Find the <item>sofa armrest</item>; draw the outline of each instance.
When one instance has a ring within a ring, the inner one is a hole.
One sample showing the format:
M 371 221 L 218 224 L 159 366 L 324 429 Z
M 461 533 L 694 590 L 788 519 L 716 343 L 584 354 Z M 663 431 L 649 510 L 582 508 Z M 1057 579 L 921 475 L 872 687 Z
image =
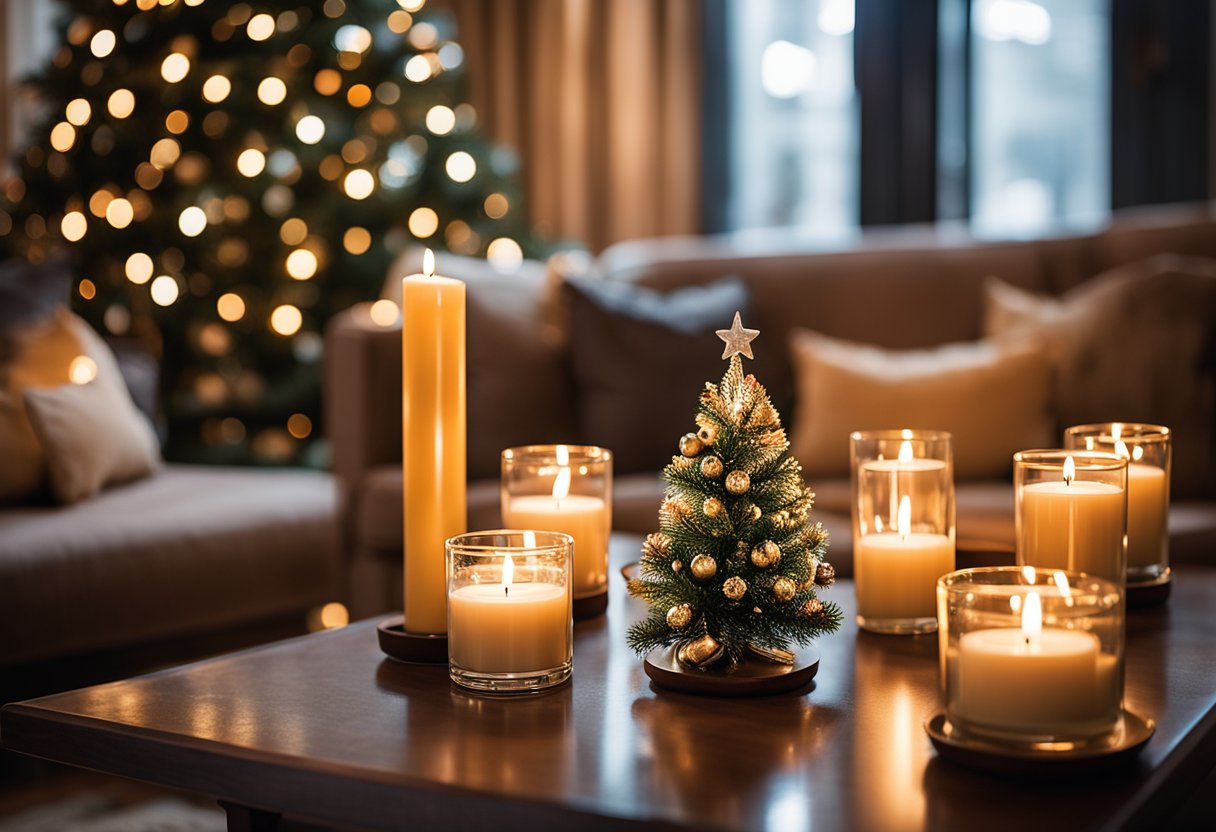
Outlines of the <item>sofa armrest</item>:
M 332 318 L 326 330 L 324 412 L 327 437 L 331 446 L 334 472 L 346 493 L 357 486 L 364 471 L 380 464 L 400 464 L 402 412 L 401 381 L 402 363 L 400 325 L 380 326 L 372 321 L 365 304 L 340 313 Z

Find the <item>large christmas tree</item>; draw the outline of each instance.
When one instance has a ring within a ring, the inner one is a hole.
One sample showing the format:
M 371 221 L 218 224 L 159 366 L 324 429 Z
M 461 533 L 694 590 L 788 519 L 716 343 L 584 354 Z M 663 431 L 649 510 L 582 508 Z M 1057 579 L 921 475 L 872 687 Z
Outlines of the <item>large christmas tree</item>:
M 461 51 L 447 17 L 423 8 L 425 0 L 297 0 L 291 3 L 208 0 L 72 0 L 64 4 L 63 44 L 35 83 L 46 115 L 19 161 L 19 177 L 4 184 L 0 220 L 3 247 L 37 262 L 65 243 L 78 276 L 76 306 L 91 323 L 113 335 L 134 335 L 161 353 L 171 458 L 296 461 L 317 433 L 322 325 L 335 312 L 376 296 L 393 256 L 411 242 L 489 258 L 507 271 L 538 247 L 527 231 L 511 153 L 490 146 L 475 130 L 476 114 L 464 100 Z
M 835 570 L 824 559 L 828 541 L 822 525 L 808 520 L 814 496 L 803 481 L 800 463 L 788 453 L 789 445 L 778 415 L 761 383 L 743 371 L 741 355 L 752 358 L 750 343 L 759 331 L 745 329 L 737 313 L 731 329 L 717 332 L 727 344 L 723 357 L 731 361 L 720 384 L 707 383 L 696 414 L 697 432 L 681 437 L 679 452 L 663 472 L 668 489 L 660 510 L 660 530 L 645 539 L 641 561 L 641 578 L 630 581 L 630 592 L 645 599 L 653 613 L 629 630 L 629 643 L 640 653 L 679 643 L 679 663 L 700 670 L 729 667 L 751 653 L 772 661 L 793 661 L 789 648 L 838 629 L 842 616 L 837 605 L 821 601 L 816 590 L 832 584 Z

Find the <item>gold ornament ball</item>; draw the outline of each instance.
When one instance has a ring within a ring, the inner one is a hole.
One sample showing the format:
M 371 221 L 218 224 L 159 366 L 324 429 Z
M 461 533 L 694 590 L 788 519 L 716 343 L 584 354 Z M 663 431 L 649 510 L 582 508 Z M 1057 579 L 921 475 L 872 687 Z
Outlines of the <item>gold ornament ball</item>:
M 706 516 L 710 518 L 717 518 L 724 512 L 725 507 L 721 500 L 715 497 L 708 497 L 703 504 L 703 511 Z
M 753 503 L 748 510 L 749 517 L 753 523 L 759 520 L 762 515 L 762 511 L 760 507 Z
M 814 617 L 819 615 L 823 611 L 824 607 L 823 603 L 817 598 L 809 598 L 800 609 L 800 613 L 807 617 Z
M 716 479 L 722 475 L 724 467 L 720 457 L 710 455 L 704 458 L 701 462 L 701 471 L 704 476 L 711 479 Z
M 747 591 L 747 583 L 740 577 L 736 576 L 732 576 L 723 583 L 723 593 L 730 601 L 737 601 L 743 598 Z
M 713 445 L 716 440 L 718 428 L 712 424 L 704 424 L 700 428 L 696 435 L 705 446 Z
M 672 561 L 671 567 L 673 572 L 676 573 L 680 572 L 683 566 L 682 562 L 678 558 Z
M 781 552 L 779 546 L 774 542 L 770 540 L 766 540 L 751 551 L 751 560 L 754 565 L 759 568 L 767 568 L 776 564 L 781 560 Z
M 783 576 L 777 578 L 772 587 L 774 595 L 779 602 L 787 602 L 793 598 L 796 592 L 796 587 L 793 581 L 787 577 Z
M 823 562 L 818 565 L 815 575 L 815 582 L 823 587 L 827 587 L 831 586 L 835 578 L 835 570 L 833 565 L 827 562 Z
M 728 473 L 725 481 L 726 489 L 732 494 L 737 496 L 746 493 L 750 487 L 750 477 L 746 472 L 736 470 Z
M 702 441 L 698 438 L 696 434 L 689 433 L 680 438 L 679 445 L 679 449 L 682 455 L 686 457 L 694 457 L 701 453 L 704 448 Z
M 690 569 L 694 577 L 700 580 L 707 580 L 713 578 L 717 572 L 717 563 L 713 557 L 705 554 L 697 554 L 691 562 Z
M 673 606 L 666 612 L 666 620 L 668 625 L 674 629 L 681 629 L 689 625 L 692 619 L 692 608 L 686 603 Z

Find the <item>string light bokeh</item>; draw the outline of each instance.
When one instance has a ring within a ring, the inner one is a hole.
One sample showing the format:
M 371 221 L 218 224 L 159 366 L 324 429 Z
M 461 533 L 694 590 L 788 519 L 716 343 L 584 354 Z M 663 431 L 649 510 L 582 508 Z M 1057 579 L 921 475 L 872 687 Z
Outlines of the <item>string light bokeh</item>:
M 342 309 L 376 298 L 392 258 L 414 242 L 482 258 L 506 273 L 545 250 L 528 232 L 513 153 L 490 145 L 477 131 L 477 113 L 465 99 L 463 61 L 450 18 L 419 0 L 308 0 L 284 3 L 211 0 L 69 0 L 61 27 L 62 44 L 32 85 L 47 110 L 0 195 L 0 247 L 36 262 L 65 247 L 77 272 L 74 305 L 92 324 L 112 336 L 137 338 L 162 358 L 163 406 L 170 430 L 167 457 L 206 461 L 306 462 L 308 446 L 322 434 L 319 380 L 325 322 Z M 393 326 L 400 317 L 391 301 L 372 306 L 376 325 Z

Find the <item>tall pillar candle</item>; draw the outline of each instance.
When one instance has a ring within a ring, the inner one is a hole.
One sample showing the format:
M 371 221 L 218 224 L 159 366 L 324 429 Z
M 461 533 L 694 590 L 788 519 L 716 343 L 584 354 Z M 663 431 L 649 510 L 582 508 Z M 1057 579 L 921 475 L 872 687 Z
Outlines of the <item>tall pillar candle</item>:
M 404 626 L 407 633 L 442 634 L 447 632 L 447 600 L 444 560 L 444 541 L 466 530 L 466 509 L 465 283 L 434 274 L 433 255 L 427 250 L 423 272 L 403 279 L 402 307 L 404 563 Z

